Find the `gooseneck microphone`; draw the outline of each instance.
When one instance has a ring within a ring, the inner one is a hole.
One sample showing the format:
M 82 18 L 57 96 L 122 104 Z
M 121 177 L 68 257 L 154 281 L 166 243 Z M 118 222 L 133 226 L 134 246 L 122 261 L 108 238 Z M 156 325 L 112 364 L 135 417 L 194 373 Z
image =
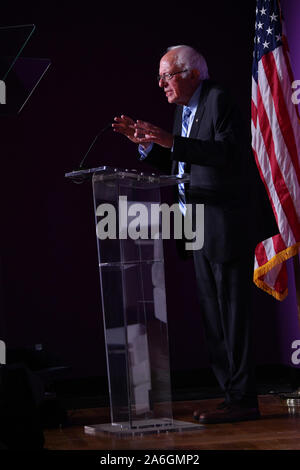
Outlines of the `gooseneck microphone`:
M 102 129 L 99 132 L 93 140 L 91 144 L 83 158 L 79 166 L 79 170 L 84 168 L 83 167 L 83 166 L 91 150 L 94 146 L 96 142 L 101 135 L 108 130 L 112 128 L 112 122 L 110 122 Z

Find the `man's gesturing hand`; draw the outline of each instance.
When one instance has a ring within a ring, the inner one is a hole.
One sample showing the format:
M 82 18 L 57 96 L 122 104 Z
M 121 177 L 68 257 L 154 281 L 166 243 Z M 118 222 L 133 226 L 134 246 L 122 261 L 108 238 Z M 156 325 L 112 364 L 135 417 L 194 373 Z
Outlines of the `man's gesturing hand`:
M 173 144 L 173 135 L 167 132 L 162 129 L 147 122 L 137 120 L 136 124 L 134 125 L 135 129 L 135 133 L 134 135 L 140 144 L 144 145 L 148 143 L 154 142 L 164 147 L 168 148 L 172 148 Z
M 118 132 L 124 135 L 128 138 L 134 143 L 143 145 L 146 148 L 150 144 L 154 142 L 164 147 L 168 148 L 172 148 L 173 144 L 173 135 L 167 132 L 162 129 L 147 122 L 142 121 L 138 120 L 136 122 L 127 116 L 121 114 L 121 117 L 115 117 L 114 119 L 115 123 L 112 124 L 114 131 Z
M 121 115 L 121 117 L 115 117 L 114 119 L 115 123 L 112 124 L 113 130 L 120 133 L 124 135 L 133 142 L 137 144 L 140 144 L 139 139 L 135 138 L 135 121 L 128 117 L 129 116 Z

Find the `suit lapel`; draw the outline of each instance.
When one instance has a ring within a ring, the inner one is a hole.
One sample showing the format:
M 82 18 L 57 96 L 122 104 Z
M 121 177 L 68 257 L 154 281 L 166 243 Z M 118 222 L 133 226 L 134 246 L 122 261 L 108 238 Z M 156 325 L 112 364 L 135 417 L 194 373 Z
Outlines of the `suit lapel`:
M 210 88 L 210 81 L 208 80 L 203 81 L 203 82 L 198 104 L 189 136 L 191 138 L 196 138 L 198 134 L 198 130 L 199 130 L 204 113 L 208 92 Z M 182 123 L 182 114 L 183 106 L 177 106 L 175 114 L 173 130 L 173 135 L 181 135 Z M 178 174 L 178 162 L 173 160 L 172 167 L 172 174 Z M 186 171 L 189 172 L 190 170 L 190 165 L 186 165 Z
M 204 113 L 205 109 L 206 103 L 209 87 L 209 80 L 204 80 L 203 83 L 197 108 L 194 118 L 191 130 L 189 136 L 191 138 L 196 138 L 198 134 L 198 130 L 199 130 Z

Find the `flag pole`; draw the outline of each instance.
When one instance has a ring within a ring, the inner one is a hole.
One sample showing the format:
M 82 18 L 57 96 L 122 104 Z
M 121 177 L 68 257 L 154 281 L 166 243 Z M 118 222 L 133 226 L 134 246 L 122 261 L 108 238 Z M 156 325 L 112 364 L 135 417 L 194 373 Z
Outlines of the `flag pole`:
M 289 413 L 292 414 L 299 413 L 300 403 L 300 384 L 298 384 L 298 388 L 294 391 L 289 393 L 285 393 L 281 396 L 285 401 L 285 402 L 288 407 Z M 295 281 L 296 294 L 297 308 L 297 315 L 299 326 L 300 328 L 300 266 L 299 253 L 293 257 L 293 261 Z
M 296 293 L 297 305 L 297 313 L 299 326 L 300 328 L 300 267 L 299 254 L 298 254 L 293 257 L 295 280 Z
M 299 328 L 300 328 L 300 266 L 299 253 L 293 257 L 295 280 L 296 296 L 297 302 L 297 312 Z M 296 393 L 296 397 L 293 400 L 293 405 L 291 406 L 297 407 L 295 406 L 300 407 L 300 383 L 298 383 L 298 388 L 295 393 Z M 296 372 L 300 372 L 299 368 Z

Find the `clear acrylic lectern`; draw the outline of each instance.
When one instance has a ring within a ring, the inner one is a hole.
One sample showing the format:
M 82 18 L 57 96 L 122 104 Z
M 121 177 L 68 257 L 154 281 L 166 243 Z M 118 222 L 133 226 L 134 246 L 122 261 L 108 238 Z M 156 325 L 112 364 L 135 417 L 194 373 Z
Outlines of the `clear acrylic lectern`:
M 84 427 L 86 432 L 92 433 L 105 431 L 123 435 L 153 432 L 193 430 L 203 426 L 173 420 L 169 358 L 168 331 L 164 269 L 163 241 L 161 235 L 161 218 L 153 217 L 154 210 L 160 203 L 160 188 L 164 186 L 177 185 L 179 180 L 176 176 L 166 176 L 148 175 L 132 170 L 123 170 L 106 167 L 69 173 L 65 175 L 77 182 L 88 176 L 92 176 L 102 300 L 110 402 L 111 424 L 102 424 Z M 180 182 L 188 180 L 180 178 Z

